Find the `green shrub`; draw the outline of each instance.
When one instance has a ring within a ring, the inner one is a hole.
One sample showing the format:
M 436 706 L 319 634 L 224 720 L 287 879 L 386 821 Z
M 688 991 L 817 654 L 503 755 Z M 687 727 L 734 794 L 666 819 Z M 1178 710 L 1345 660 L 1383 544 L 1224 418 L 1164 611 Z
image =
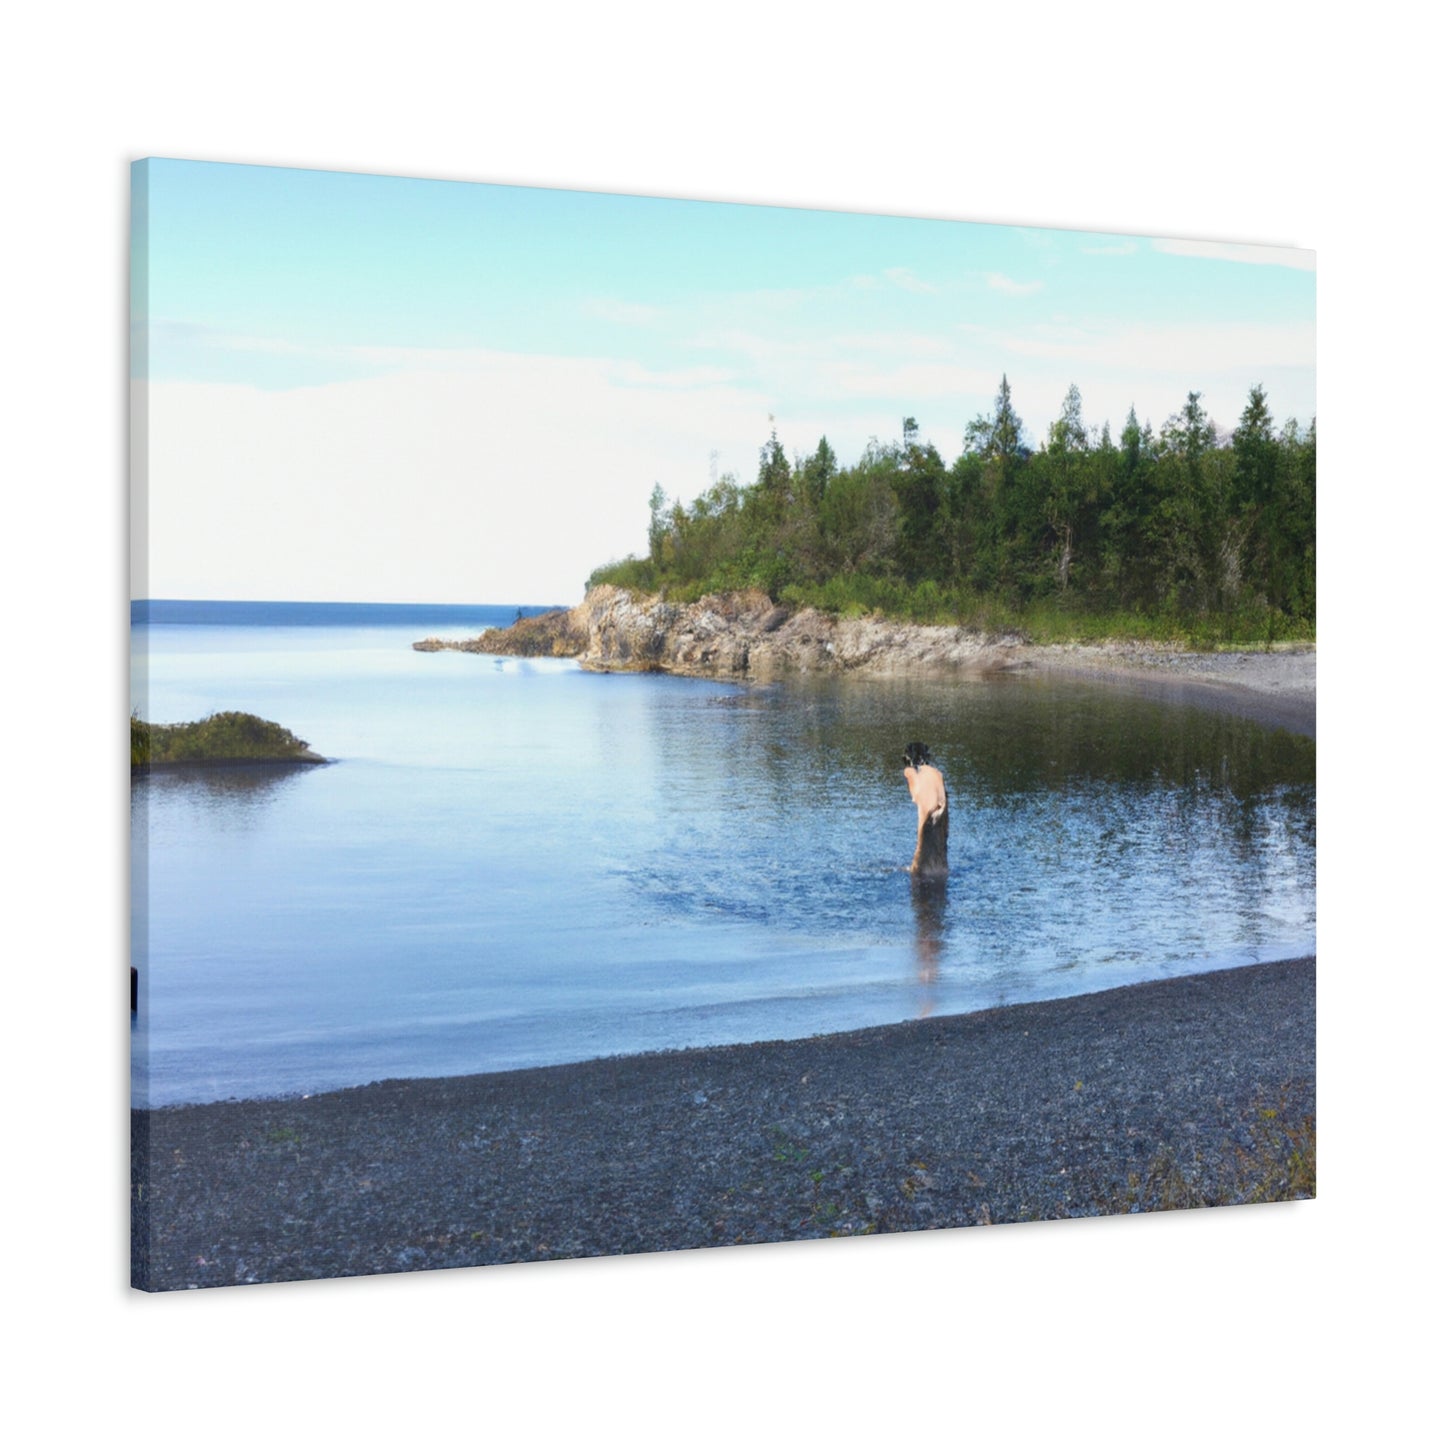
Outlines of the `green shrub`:
M 610 585 L 637 592 L 650 593 L 658 590 L 657 571 L 650 560 L 632 556 L 597 567 L 588 578 L 587 586 Z
M 131 718 L 132 767 L 183 762 L 292 761 L 308 753 L 308 744 L 278 724 L 244 712 L 228 711 L 210 715 L 196 722 L 171 725 L 147 724 L 133 712 Z

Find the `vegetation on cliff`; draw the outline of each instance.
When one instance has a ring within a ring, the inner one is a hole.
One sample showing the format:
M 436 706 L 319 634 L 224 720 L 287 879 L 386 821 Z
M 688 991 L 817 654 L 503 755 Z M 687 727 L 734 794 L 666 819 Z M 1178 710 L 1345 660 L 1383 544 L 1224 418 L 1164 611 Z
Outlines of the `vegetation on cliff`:
M 1042 447 L 1028 446 L 1004 376 L 991 414 L 979 416 L 967 428 L 964 451 L 950 467 L 905 417 L 900 442 L 871 442 L 856 464 L 844 468 L 824 437 L 811 455 L 788 458 L 775 430 L 761 450 L 757 479 L 749 486 L 726 474 L 688 506 L 653 488 L 647 553 L 601 567 L 588 579 L 687 602 L 709 593 L 760 588 L 776 601 L 850 616 L 873 612 L 914 621 L 1021 630 L 1040 641 L 1120 635 L 1202 643 L 1314 638 L 1316 424 L 1275 426 L 1263 389 L 1256 385 L 1236 426 L 1226 434 L 1209 418 L 1196 391 L 1156 434 L 1131 411 L 1116 443 L 1108 427 L 1086 428 L 1078 387 L 1071 387 Z
M 317 762 L 324 761 L 311 751 L 308 744 L 280 725 L 248 713 L 231 711 L 212 714 L 197 722 L 170 725 L 150 724 L 131 714 L 131 768 L 176 764 L 246 762 Z

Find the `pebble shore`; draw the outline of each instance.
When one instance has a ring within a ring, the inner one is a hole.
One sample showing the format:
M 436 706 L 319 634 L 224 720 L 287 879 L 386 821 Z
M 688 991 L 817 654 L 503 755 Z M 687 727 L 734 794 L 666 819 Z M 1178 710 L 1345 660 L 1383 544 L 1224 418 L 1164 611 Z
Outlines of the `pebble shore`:
M 1062 1218 L 1312 1195 L 1315 1088 L 1315 959 L 1308 958 L 1146 983 L 1084 996 L 795 1041 L 698 1049 L 462 1078 L 394 1081 L 307 1098 L 205 1104 L 133 1113 L 133 1284 L 166 1290 Z M 1307 1134 L 1311 1161 L 1307 1186 L 1291 1188 L 1290 1153 Z

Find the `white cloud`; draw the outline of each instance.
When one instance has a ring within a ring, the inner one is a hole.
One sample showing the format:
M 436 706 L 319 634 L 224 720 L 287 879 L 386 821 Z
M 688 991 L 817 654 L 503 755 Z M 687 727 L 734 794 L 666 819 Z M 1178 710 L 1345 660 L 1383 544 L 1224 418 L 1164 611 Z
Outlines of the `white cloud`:
M 1157 239 L 1150 242 L 1156 252 L 1184 257 L 1209 259 L 1248 264 L 1272 265 L 1314 272 L 1315 268 L 1315 252 L 1286 247 L 1185 240 Z
M 1081 247 L 1082 254 L 1101 256 L 1125 256 L 1134 254 L 1138 249 L 1136 241 L 1125 241 L 1119 243 L 1111 244 L 1085 245 Z
M 645 545 L 646 496 L 655 480 L 672 493 L 692 495 L 707 484 L 710 450 L 718 449 L 720 466 L 750 479 L 766 423 L 769 399 L 693 372 L 679 376 L 601 361 L 472 352 L 469 367 L 399 371 L 319 386 L 267 391 L 244 385 L 155 382 L 136 391 L 148 424 L 148 592 L 156 596 L 528 602 L 575 601 L 592 567 Z
M 1003 294 L 1016 297 L 1034 294 L 1043 289 L 1043 280 L 1021 282 L 999 272 L 989 272 L 985 278 L 990 288 Z
M 628 360 L 523 355 L 475 349 L 339 348 L 338 355 L 375 365 L 375 372 L 319 385 L 272 389 L 240 384 L 164 381 L 136 384 L 136 439 L 147 440 L 148 516 L 134 577 L 150 596 L 417 601 L 567 602 L 577 599 L 592 568 L 645 546 L 646 504 L 653 482 L 686 501 L 707 487 L 713 450 L 719 470 L 752 481 L 771 412 L 788 452 L 808 452 L 825 433 L 844 462 L 855 461 L 870 437 L 896 439 L 904 412 L 920 414 L 926 436 L 956 454 L 971 394 L 992 393 L 997 376 L 958 364 L 949 343 L 904 332 L 791 341 L 740 331 L 725 339 L 751 361 L 746 385 L 728 368 L 706 364 L 659 371 Z
M 893 267 L 884 269 L 883 276 L 898 288 L 917 294 L 936 294 L 940 288 L 933 284 L 922 279 L 906 267 Z
M 593 317 L 627 326 L 645 327 L 655 325 L 665 314 L 664 309 L 655 305 L 625 301 L 617 298 L 601 297 L 588 300 L 583 306 L 584 312 Z
M 826 361 L 841 355 L 883 356 L 913 358 L 924 356 L 951 356 L 956 348 L 946 337 L 928 333 L 903 331 L 879 332 L 834 332 L 803 336 L 785 336 L 761 331 L 733 328 L 714 332 L 700 333 L 688 339 L 689 348 L 729 350 L 762 364 L 796 360 Z
M 1223 369 L 1261 367 L 1313 367 L 1316 332 L 1312 324 L 1195 323 L 1152 326 L 1138 324 L 1114 328 L 1042 327 L 1026 332 L 996 334 L 995 341 L 1013 354 L 1042 359 L 1066 360 L 1080 367 L 1126 369 L 1148 373 L 1195 374 Z
M 823 391 L 839 395 L 894 400 L 905 406 L 941 400 L 956 408 L 960 405 L 960 398 L 975 394 L 992 392 L 998 385 L 998 376 L 984 368 L 946 363 L 915 362 L 885 368 L 854 361 L 840 361 L 826 366 L 820 378 Z
M 854 275 L 849 278 L 845 289 L 875 291 L 881 289 L 884 282 L 904 290 L 919 294 L 937 294 L 943 288 L 920 277 L 908 267 L 887 267 L 879 274 L 863 273 Z M 825 298 L 839 289 L 831 286 L 815 287 L 809 294 Z
M 186 345 L 211 352 L 274 357 L 322 364 L 331 369 L 364 367 L 383 371 L 422 366 L 431 369 L 467 369 L 476 366 L 478 358 L 491 354 L 473 347 L 431 348 L 389 345 L 348 344 L 300 342 L 288 337 L 245 333 L 190 323 L 179 323 L 159 319 L 151 323 L 153 349 L 163 352 Z
M 773 398 L 767 409 L 782 418 L 786 414 L 829 415 L 829 439 L 844 460 L 851 460 L 871 436 L 897 437 L 903 412 L 927 411 L 929 402 L 944 400 L 950 420 L 963 409 L 962 397 L 995 385 L 949 337 L 906 331 L 840 332 L 808 337 L 787 337 L 760 331 L 735 330 L 696 337 L 693 343 L 737 357 L 739 375 L 749 377 L 753 392 Z M 810 446 L 817 440 L 810 426 L 784 439 L 790 447 L 800 438 Z M 878 413 L 886 419 L 880 432 Z
M 634 362 L 622 360 L 598 362 L 609 382 L 628 387 L 671 391 L 695 389 L 729 384 L 736 380 L 736 371 L 726 367 L 702 365 L 659 371 Z

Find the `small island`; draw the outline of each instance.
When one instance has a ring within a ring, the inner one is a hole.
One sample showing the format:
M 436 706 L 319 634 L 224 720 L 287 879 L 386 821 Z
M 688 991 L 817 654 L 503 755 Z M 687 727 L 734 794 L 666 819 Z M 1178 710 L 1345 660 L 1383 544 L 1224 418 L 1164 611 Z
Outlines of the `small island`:
M 308 743 L 277 723 L 243 712 L 226 710 L 197 721 L 177 724 L 150 724 L 131 713 L 131 773 L 182 767 L 262 764 L 322 764 L 329 760 L 312 751 Z

